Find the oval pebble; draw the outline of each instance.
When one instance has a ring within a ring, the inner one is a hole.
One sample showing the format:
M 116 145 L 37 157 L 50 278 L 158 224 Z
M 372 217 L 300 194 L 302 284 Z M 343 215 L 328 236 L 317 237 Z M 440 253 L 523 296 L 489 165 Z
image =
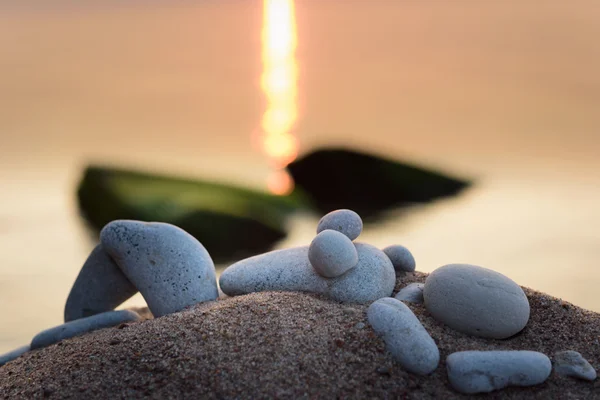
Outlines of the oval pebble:
M 103 247 L 127 277 L 141 293 L 146 301 L 151 312 L 156 317 L 180 311 L 189 306 L 206 301 L 215 300 L 218 296 L 215 267 L 209 254 L 199 241 L 179 227 L 165 223 L 150 223 L 126 220 L 117 220 L 106 225 L 101 231 L 100 238 Z
M 318 234 L 326 230 L 332 230 L 340 232 L 346 236 L 351 240 L 355 240 L 361 234 L 363 227 L 363 223 L 361 217 L 354 211 L 346 209 L 339 209 L 331 212 L 322 217 L 317 226 L 317 234 Z
M 331 299 L 342 302 L 359 303 L 369 302 L 392 295 L 395 283 L 395 273 L 390 261 L 382 251 L 370 245 L 356 242 L 355 246 L 358 256 L 358 264 L 344 275 L 334 278 L 325 278 L 318 274 L 309 262 L 308 255 L 308 246 L 299 247 L 274 251 L 241 260 L 225 269 L 222 273 L 219 281 L 222 291 L 229 296 L 233 296 L 264 291 L 297 291 L 319 293 Z
M 424 283 L 412 283 L 402 288 L 395 296 L 397 300 L 415 303 L 418 304 L 422 304 L 424 301 L 423 297 L 423 293 Z
M 543 383 L 550 375 L 552 366 L 548 357 L 542 353 L 531 351 L 465 351 L 453 353 L 447 357 L 446 362 L 448 378 L 453 388 L 463 394 L 485 393 L 511 386 L 518 386 L 522 387 L 531 386 Z
M 399 245 L 392 245 L 383 249 L 383 251 L 390 259 L 396 271 L 401 272 L 411 272 L 415 271 L 416 267 L 416 263 L 414 258 L 412 254 L 406 247 Z
M 4 354 L 0 355 L 0 366 L 1 366 L 7 363 L 16 359 L 31 350 L 30 345 L 26 345 L 21 347 L 20 347 L 9 352 Z
M 596 370 L 591 365 L 579 352 L 573 351 L 563 351 L 555 353 L 553 360 L 554 362 L 554 371 L 559 375 L 572 377 L 580 379 L 592 381 L 596 379 L 597 375 Z
M 332 230 L 324 230 L 315 237 L 309 246 L 308 257 L 311 264 L 320 275 L 327 278 L 332 278 L 340 276 L 356 266 L 358 262 L 358 255 L 355 246 L 349 238 L 340 232 Z
M 90 254 L 79 273 L 68 296 L 64 312 L 64 318 L 66 322 L 112 310 L 137 293 L 137 288 L 132 284 L 102 247 L 98 245 Z
M 403 368 L 410 372 L 421 375 L 426 375 L 434 371 L 439 363 L 439 349 L 429 334 L 408 306 L 396 299 L 388 297 L 380 299 L 371 304 L 367 311 L 368 320 L 375 332 L 382 336 L 386 344 L 386 348 Z
M 88 317 L 75 320 L 43 331 L 39 333 L 32 339 L 31 346 L 32 350 L 49 346 L 62 340 L 78 336 L 93 331 L 118 325 L 127 322 L 134 322 L 140 320 L 140 316 L 136 312 L 129 310 L 120 310 L 118 311 L 111 311 L 98 314 Z
M 511 336 L 522 330 L 527 324 L 530 313 L 530 308 L 528 300 L 522 289 L 513 281 L 500 273 L 481 267 L 464 264 L 452 264 L 438 268 L 427 277 L 423 291 L 425 306 L 434 318 L 454 329 L 464 333 L 487 338 L 503 339 Z

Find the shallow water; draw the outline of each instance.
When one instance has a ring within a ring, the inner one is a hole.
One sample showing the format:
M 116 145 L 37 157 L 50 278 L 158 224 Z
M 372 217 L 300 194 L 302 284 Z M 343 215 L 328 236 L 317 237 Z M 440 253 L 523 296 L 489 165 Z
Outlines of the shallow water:
M 594 0 L 565 3 L 556 1 L 460 2 L 395 2 L 381 1 L 296 1 L 297 48 L 294 55 L 298 67 L 293 134 L 302 153 L 323 144 L 341 144 L 440 168 L 478 182 L 462 196 L 390 214 L 384 223 L 368 227 L 360 239 L 379 246 L 402 242 L 413 251 L 420 270 L 429 271 L 449 262 L 468 262 L 495 269 L 523 284 L 565 299 L 583 307 L 600 311 L 599 283 L 600 169 L 600 79 L 599 8 Z M 27 342 L 37 331 L 60 323 L 69 288 L 93 244 L 76 212 L 74 190 L 84 164 L 96 161 L 223 180 L 264 188 L 272 166 L 260 144 L 261 121 L 268 106 L 259 80 L 264 70 L 261 55 L 262 1 L 149 3 L 124 6 L 115 1 L 59 2 L 52 8 L 33 1 L 15 3 L 0 0 L 0 281 L 0 353 Z M 292 222 L 292 233 L 279 247 L 309 243 L 314 231 L 318 216 L 297 216 Z M 127 304 L 141 304 L 139 296 Z

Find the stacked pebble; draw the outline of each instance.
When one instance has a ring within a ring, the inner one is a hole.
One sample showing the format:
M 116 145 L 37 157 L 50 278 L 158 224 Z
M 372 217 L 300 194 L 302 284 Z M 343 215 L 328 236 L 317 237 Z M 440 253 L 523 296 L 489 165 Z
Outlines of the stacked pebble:
M 390 296 L 394 287 L 396 278 L 393 264 L 384 252 L 368 244 L 351 242 L 362 233 L 363 224 L 359 215 L 352 210 L 336 210 L 324 216 L 318 223 L 317 234 L 309 246 L 274 251 L 240 261 L 230 266 L 222 273 L 219 281 L 221 289 L 225 294 L 232 296 L 261 291 L 302 291 L 322 294 L 333 300 L 344 302 L 366 303 Z

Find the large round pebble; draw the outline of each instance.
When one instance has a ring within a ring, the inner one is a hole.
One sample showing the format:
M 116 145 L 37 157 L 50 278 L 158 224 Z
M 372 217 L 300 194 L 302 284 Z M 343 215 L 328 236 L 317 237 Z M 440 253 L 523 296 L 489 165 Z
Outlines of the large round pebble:
M 20 347 L 9 352 L 4 354 L 0 355 L 0 366 L 1 366 L 7 363 L 16 359 L 22 355 L 30 351 L 30 345 L 27 345 Z
M 123 273 L 102 247 L 98 245 L 91 253 L 80 271 L 67 299 L 63 318 L 67 322 L 112 310 L 137 293 L 137 289 Z
M 318 224 L 317 233 L 318 234 L 326 230 L 334 230 L 342 233 L 351 240 L 355 240 L 361 234 L 363 227 L 363 223 L 361 217 L 354 211 L 346 209 L 339 209 L 331 212 L 322 217 Z
M 397 300 L 419 304 L 421 304 L 424 302 L 423 295 L 424 283 L 412 283 L 402 288 L 395 296 L 394 296 Z
M 388 297 L 376 301 L 370 305 L 367 311 L 368 321 L 376 332 L 383 337 L 387 349 L 398 363 L 409 372 L 421 375 L 426 375 L 434 371 L 438 366 L 440 357 L 438 348 L 434 341 L 412 311 L 401 301 Z
M 344 275 L 334 278 L 325 278 L 318 274 L 311 265 L 308 258 L 308 246 L 299 247 L 274 251 L 242 260 L 230 266 L 221 274 L 219 283 L 222 290 L 225 294 L 232 296 L 264 291 L 298 291 L 320 293 L 331 299 L 342 302 L 366 303 L 391 295 L 395 284 L 395 273 L 390 261 L 385 254 L 378 249 L 368 244 L 356 243 L 355 247 L 358 255 L 358 264 Z
M 579 352 L 573 351 L 562 351 L 556 353 L 553 358 L 554 364 L 554 371 L 559 375 L 572 377 L 580 379 L 592 381 L 596 379 L 597 375 L 596 370 L 591 365 Z
M 321 276 L 328 278 L 332 278 L 340 276 L 356 266 L 358 262 L 358 254 L 352 241 L 346 236 L 338 231 L 330 230 L 324 230 L 314 238 L 309 247 L 308 255 L 310 263 Z
M 115 326 L 127 322 L 132 322 L 140 320 L 140 316 L 136 312 L 129 310 L 120 310 L 118 311 L 111 311 L 94 315 L 89 317 L 79 319 L 48 329 L 41 332 L 32 339 L 31 346 L 32 350 L 49 346 L 62 340 L 77 336 L 100 329 Z
M 548 357 L 542 353 L 531 351 L 465 351 L 451 354 L 446 360 L 448 378 L 452 387 L 459 392 L 469 394 L 489 392 L 511 386 L 531 386 L 543 383 L 550 375 L 552 366 Z
M 208 252 L 195 238 L 180 228 L 166 223 L 147 223 L 138 221 L 118 220 L 110 223 L 103 228 L 100 237 L 102 246 L 128 278 L 142 294 L 152 314 L 157 317 L 176 312 L 197 303 L 213 300 L 218 297 L 218 292 L 214 264 Z
M 416 263 L 414 258 L 412 254 L 406 247 L 399 245 L 394 245 L 386 247 L 383 251 L 390 259 L 396 271 L 401 272 L 411 272 L 415 271 L 416 267 Z
M 427 309 L 433 317 L 454 329 L 472 335 L 489 338 L 502 339 L 512 336 L 522 330 L 527 324 L 530 313 L 530 308 L 528 300 L 522 289 L 513 281 L 500 273 L 481 267 L 464 264 L 452 264 L 441 267 L 434 271 L 427 277 L 424 288 L 424 301 Z

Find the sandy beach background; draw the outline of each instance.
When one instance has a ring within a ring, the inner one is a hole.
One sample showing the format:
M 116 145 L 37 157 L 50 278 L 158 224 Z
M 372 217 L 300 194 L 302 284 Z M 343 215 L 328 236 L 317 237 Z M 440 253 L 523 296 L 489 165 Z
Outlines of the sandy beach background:
M 584 308 L 600 311 L 599 283 L 600 233 L 600 74 L 600 6 L 596 0 L 555 1 L 423 2 L 309 0 L 294 2 L 297 43 L 296 119 L 290 132 L 297 140 L 301 154 L 324 144 L 342 144 L 433 167 L 476 180 L 476 185 L 462 196 L 390 215 L 384 223 L 368 227 L 360 239 L 378 246 L 401 242 L 413 251 L 420 271 L 430 271 L 449 262 L 470 262 L 500 271 L 521 284 L 565 299 Z M 263 72 L 261 34 L 264 4 L 260 1 L 133 2 L 123 5 L 116 1 L 56 2 L 0 0 L 0 325 L 0 353 L 28 342 L 37 331 L 60 323 L 67 293 L 93 244 L 75 208 L 75 186 L 85 164 L 95 161 L 208 178 L 264 188 L 272 167 L 257 139 L 266 105 L 259 78 Z M 279 247 L 309 243 L 319 216 L 297 216 L 290 235 Z M 144 303 L 138 296 L 127 305 Z

